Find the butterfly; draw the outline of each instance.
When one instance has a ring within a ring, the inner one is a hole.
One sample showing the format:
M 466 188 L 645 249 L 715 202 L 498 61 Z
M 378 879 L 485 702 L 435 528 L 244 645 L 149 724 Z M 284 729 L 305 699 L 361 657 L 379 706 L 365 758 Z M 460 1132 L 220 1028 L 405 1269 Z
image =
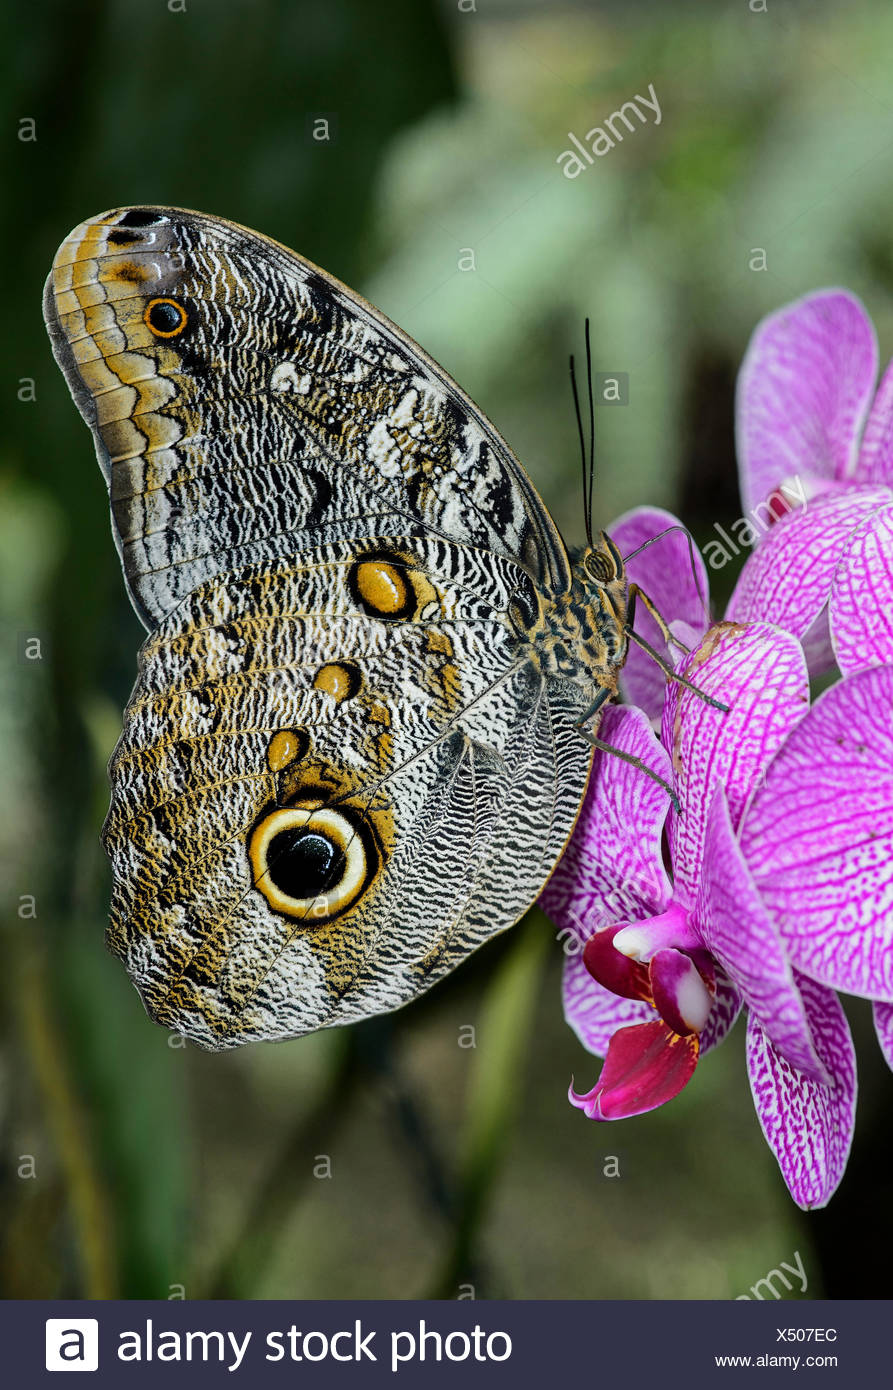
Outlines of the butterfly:
M 261 234 L 216 217 L 160 206 L 117 209 L 82 222 L 61 244 L 45 287 L 44 312 L 54 354 L 92 437 L 110 495 L 112 526 L 131 602 L 147 630 L 120 740 L 110 761 L 111 801 L 102 836 L 113 874 L 108 945 L 122 959 L 152 1018 L 209 1049 L 290 1037 L 395 1009 L 424 992 L 490 937 L 512 926 L 538 896 L 571 834 L 589 778 L 601 706 L 616 694 L 632 626 L 623 557 L 604 533 L 572 558 L 537 492 L 505 442 L 454 381 L 385 316 L 324 271 Z

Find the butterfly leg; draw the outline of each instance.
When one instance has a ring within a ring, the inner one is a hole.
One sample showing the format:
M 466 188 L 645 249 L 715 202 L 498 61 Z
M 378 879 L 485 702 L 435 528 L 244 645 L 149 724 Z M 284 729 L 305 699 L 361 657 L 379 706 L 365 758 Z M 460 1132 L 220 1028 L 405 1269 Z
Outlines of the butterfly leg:
M 724 713 L 729 713 L 729 706 L 707 695 L 698 687 L 684 677 L 678 674 L 659 652 L 639 634 L 633 630 L 636 601 L 639 599 L 658 625 L 668 645 L 675 645 L 687 653 L 691 650 L 674 636 L 653 602 L 637 585 L 631 584 L 629 591 L 629 601 L 626 631 L 628 638 L 646 652 L 664 672 L 670 680 L 688 689 L 713 707 Z
M 637 602 L 641 602 L 658 626 L 664 639 L 668 646 L 675 646 L 687 653 L 691 650 L 675 636 L 654 602 L 636 583 L 631 583 L 628 591 L 627 628 L 630 632 L 633 626 Z
M 668 793 L 678 813 L 679 803 L 671 786 L 650 768 L 639 758 L 615 747 L 600 739 L 585 727 L 594 716 L 614 693 L 609 687 L 603 687 L 576 726 L 581 735 L 598 750 L 610 753 L 629 763 L 659 783 Z
M 579 733 L 597 750 L 611 754 L 635 767 L 660 785 L 670 797 L 677 814 L 681 813 L 680 804 L 673 788 L 667 781 L 645 764 L 643 760 L 600 739 L 578 724 Z
M 602 687 L 593 702 L 579 720 L 577 727 L 582 730 L 584 727 L 610 698 L 614 695 L 614 691 L 608 687 Z

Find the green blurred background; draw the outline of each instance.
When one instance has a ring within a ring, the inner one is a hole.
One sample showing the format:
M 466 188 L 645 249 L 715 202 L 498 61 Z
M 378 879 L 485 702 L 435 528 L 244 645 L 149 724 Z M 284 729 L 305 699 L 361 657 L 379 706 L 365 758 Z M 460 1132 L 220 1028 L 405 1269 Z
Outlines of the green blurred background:
M 92 446 L 51 357 L 40 314 L 41 287 L 57 243 L 81 218 L 127 202 L 167 202 L 225 215 L 284 241 L 365 293 L 452 372 L 514 445 L 572 543 L 582 541 L 577 446 L 565 366 L 590 314 L 597 370 L 629 372 L 630 405 L 598 413 L 598 522 L 642 501 L 678 507 L 701 541 L 738 515 L 731 411 L 737 363 L 761 314 L 820 284 L 843 283 L 863 295 L 888 356 L 893 348 L 893 10 L 876 3 L 569 4 L 474 0 L 44 0 L 40 6 L 6 7 L 0 46 L 4 207 L 0 470 L 0 739 L 4 1049 L 0 1079 L 2 1290 L 7 1297 L 84 1296 L 732 1298 L 800 1251 L 811 1297 L 890 1294 L 892 1078 L 880 1062 L 865 1008 L 852 1008 L 863 1079 L 856 1143 L 845 1183 L 827 1212 L 803 1216 L 792 1204 L 758 1129 L 745 1076 L 742 1027 L 702 1065 L 689 1089 L 665 1111 L 609 1127 L 588 1123 L 565 1099 L 571 1073 L 587 1088 L 598 1071 L 561 1020 L 559 944 L 537 911 L 413 1007 L 352 1029 L 215 1056 L 178 1046 L 148 1020 L 121 968 L 103 949 L 109 873 L 97 837 L 107 802 L 106 762 L 117 737 L 142 631 L 125 598 Z M 652 82 L 663 112 L 572 182 L 555 161 L 569 143 Z M 42 661 L 21 660 L 22 634 L 41 636 Z M 311 138 L 318 116 L 330 120 L 330 141 Z M 734 581 L 730 566 L 716 581 L 720 602 Z

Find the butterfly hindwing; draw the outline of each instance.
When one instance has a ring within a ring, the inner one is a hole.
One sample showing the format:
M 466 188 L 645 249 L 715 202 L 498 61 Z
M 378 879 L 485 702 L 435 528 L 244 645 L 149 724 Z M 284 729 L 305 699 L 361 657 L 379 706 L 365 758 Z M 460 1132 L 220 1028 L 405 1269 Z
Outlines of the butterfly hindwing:
M 429 537 L 399 548 L 330 545 L 300 558 L 207 581 L 145 642 L 139 679 L 112 766 L 114 794 L 104 839 L 115 869 L 110 943 L 125 960 L 154 1017 L 210 1046 L 297 1033 L 392 1008 L 426 988 L 502 926 L 510 925 L 531 902 L 565 841 L 585 779 L 586 760 L 574 759 L 571 778 L 561 762 L 579 749 L 568 711 L 556 709 L 543 679 L 517 656 L 505 609 L 518 577 L 514 563 L 490 558 L 487 601 L 469 589 L 481 556 Z M 402 558 L 419 606 L 396 622 L 364 612 L 356 596 L 356 569 L 381 564 L 384 553 Z M 307 829 L 355 854 L 358 865 L 323 880 L 313 859 L 295 864 L 277 836 Z M 455 577 L 431 581 L 435 570 Z
M 62 244 L 46 289 L 46 311 L 54 350 L 93 434 L 110 490 L 113 523 L 131 596 L 149 631 L 111 772 L 113 796 L 103 838 L 114 868 L 109 944 L 122 957 L 154 1018 L 211 1048 L 292 1035 L 395 1008 L 423 991 L 490 936 L 510 926 L 534 900 L 570 834 L 587 780 L 591 754 L 574 727 L 587 701 L 573 681 L 548 678 L 521 637 L 540 612 L 541 597 L 567 588 L 568 558 L 551 520 L 509 449 L 456 386 L 397 329 L 344 287 L 273 242 L 218 219 L 162 208 L 121 210 L 84 223 Z

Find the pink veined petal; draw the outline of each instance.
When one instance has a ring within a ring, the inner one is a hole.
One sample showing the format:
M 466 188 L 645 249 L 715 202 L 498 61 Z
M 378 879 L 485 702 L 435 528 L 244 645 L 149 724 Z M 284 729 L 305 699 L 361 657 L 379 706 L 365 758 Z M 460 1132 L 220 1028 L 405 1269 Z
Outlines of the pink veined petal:
M 734 826 L 738 824 L 745 802 L 788 731 L 807 711 L 808 679 L 801 648 L 791 636 L 768 624 L 739 625 L 719 624 L 710 629 L 699 647 L 678 669 L 704 693 L 730 706 L 729 714 L 716 709 L 693 692 L 676 685 L 669 688 L 663 722 L 662 740 L 672 754 L 681 815 L 671 812 L 667 825 L 674 872 L 674 895 L 687 907 L 695 900 L 700 877 L 707 811 L 717 782 L 725 787 Z
M 830 605 L 831 634 L 837 663 L 844 675 L 877 665 L 893 663 L 893 505 L 877 510 L 853 532 L 850 544 L 836 571 Z
M 834 491 L 814 499 L 805 508 L 780 520 L 746 561 L 726 610 L 726 620 L 739 622 L 768 621 L 803 639 L 828 603 L 837 566 L 848 546 L 854 530 L 873 512 L 893 501 L 893 494 L 887 488 Z
M 755 1107 L 766 1141 L 774 1153 L 792 1197 L 801 1208 L 809 1210 L 825 1206 L 841 1180 L 848 1159 L 854 1124 L 857 1086 L 854 1050 L 846 1018 L 836 994 L 808 979 L 797 979 L 816 1047 L 833 1083 L 829 1086 L 811 1079 L 795 1069 L 778 1053 L 753 1014 L 748 1019 L 747 1048 L 748 1069 Z
M 700 1035 L 700 1055 L 703 1056 L 722 1042 L 728 1034 L 738 1018 L 742 1005 L 740 993 L 722 969 L 716 967 L 715 993 L 711 1010 L 704 1028 Z
M 736 401 L 736 430 L 741 497 L 747 513 L 789 478 L 811 474 L 830 480 L 846 481 L 856 463 L 859 434 L 873 392 L 877 368 L 877 346 L 873 326 L 859 300 L 845 290 L 829 289 L 810 294 L 764 319 L 752 337 L 739 374 Z
M 653 602 L 668 624 L 679 622 L 699 636 L 708 625 L 709 583 L 701 553 L 683 530 L 672 530 L 628 561 L 626 571 L 630 583 L 636 583 Z M 631 644 L 621 676 L 621 688 L 625 701 L 644 709 L 651 719 L 660 718 L 667 681 L 657 664 L 641 649 Z M 666 510 L 641 506 L 621 516 L 608 530 L 625 557 L 670 527 L 682 527 L 678 518 Z M 640 602 L 635 611 L 634 629 L 673 665 L 680 652 L 674 647 L 669 653 L 657 623 Z
M 794 1067 L 818 1081 L 829 1082 L 829 1078 L 819 1058 L 811 1036 L 802 999 L 794 982 L 794 975 L 777 932 L 759 896 L 734 834 L 724 790 L 718 787 L 709 812 L 702 874 L 695 916 L 704 943 L 737 986 L 751 1015 L 757 1019 L 777 1051 Z
M 875 1003 L 873 1007 L 874 1023 L 879 1043 L 884 1057 L 888 1065 L 893 1069 L 893 1005 L 885 1003 Z
M 828 606 L 826 605 L 807 630 L 801 640 L 807 668 L 813 678 L 831 670 L 834 665 L 834 654 L 830 631 Z
M 619 997 L 606 989 L 591 976 L 584 965 L 581 952 L 568 956 L 564 966 L 562 988 L 564 1017 L 586 1050 L 600 1057 L 605 1057 L 611 1039 L 618 1029 L 628 1025 L 654 1021 L 656 1017 L 654 1008 L 642 1001 Z
M 808 976 L 845 992 L 893 1003 L 893 671 L 889 665 L 852 675 L 823 693 L 774 758 L 743 817 L 739 832 L 740 845 L 758 890 L 784 942 L 793 965 Z
M 585 1112 L 590 1119 L 609 1120 L 630 1117 L 656 1108 L 675 1097 L 689 1081 L 697 1064 L 698 1042 L 696 1033 L 681 1038 L 660 1021 L 620 1029 L 612 1038 L 597 1084 L 587 1094 L 579 1095 L 570 1086 L 569 1097 L 571 1103 Z
M 662 858 L 661 843 L 663 828 L 670 802 L 666 791 L 640 770 L 609 754 L 597 752 L 580 815 L 569 843 L 541 895 L 540 905 L 562 933 L 569 933 L 583 946 L 595 929 L 616 922 L 651 917 L 669 902 L 671 889 Z M 636 709 L 607 706 L 598 735 L 611 744 L 639 758 L 665 780 L 670 778 L 669 761 L 643 712 Z
M 851 475 L 851 480 L 861 485 L 884 484 L 893 486 L 893 361 L 885 371 L 869 412 L 856 465 Z

